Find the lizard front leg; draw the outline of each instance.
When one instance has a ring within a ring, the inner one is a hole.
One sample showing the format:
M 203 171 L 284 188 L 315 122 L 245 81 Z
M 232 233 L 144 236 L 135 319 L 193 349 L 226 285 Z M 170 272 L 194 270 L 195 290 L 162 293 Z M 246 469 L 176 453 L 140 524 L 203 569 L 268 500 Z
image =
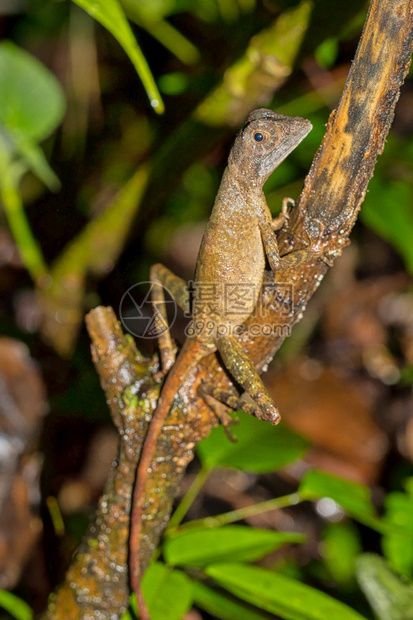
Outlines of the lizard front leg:
M 273 231 L 277 231 L 281 229 L 289 218 L 289 205 L 294 206 L 296 202 L 292 198 L 286 197 L 282 201 L 282 206 L 281 213 L 276 217 L 272 219 L 271 223 L 271 227 Z
M 272 399 L 252 362 L 248 354 L 236 338 L 232 336 L 225 336 L 227 337 L 217 339 L 215 343 L 224 362 L 225 366 L 231 374 L 258 406 L 255 408 L 254 415 L 260 419 L 269 421 L 273 424 L 277 424 L 280 420 L 280 415 Z

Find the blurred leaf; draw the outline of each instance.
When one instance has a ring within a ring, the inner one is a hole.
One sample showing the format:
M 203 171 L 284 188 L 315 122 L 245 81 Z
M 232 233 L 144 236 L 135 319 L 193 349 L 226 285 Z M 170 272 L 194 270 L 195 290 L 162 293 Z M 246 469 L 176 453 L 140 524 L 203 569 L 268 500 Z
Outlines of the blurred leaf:
M 159 86 L 162 92 L 168 95 L 174 96 L 182 94 L 187 88 L 189 83 L 189 79 L 188 76 L 181 72 L 175 72 L 173 73 L 165 74 L 159 78 Z
M 178 30 L 164 18 L 180 9 L 184 10 L 191 5 L 178 7 L 176 1 L 153 1 L 145 2 L 142 0 L 121 0 L 121 3 L 129 19 L 143 28 L 163 45 L 167 49 L 184 63 L 189 65 L 193 65 L 200 60 L 200 55 L 198 49 Z
M 247 115 L 258 103 L 262 105 L 270 101 L 276 91 L 286 80 L 291 73 L 294 62 L 306 32 L 312 11 L 312 4 L 305 0 L 297 6 L 282 12 L 279 18 L 252 38 L 244 55 L 230 67 L 226 71 L 222 83 L 218 86 L 199 104 L 194 113 L 193 118 L 208 126 L 218 127 L 227 125 L 232 126 L 242 125 Z M 268 70 L 269 65 L 277 67 L 277 71 L 270 74 Z
M 142 580 L 142 589 L 146 603 L 150 612 L 151 620 L 181 620 L 184 615 L 190 608 L 192 604 L 192 582 L 183 572 L 171 569 L 159 562 L 155 562 L 149 566 Z M 132 607 L 137 615 L 136 600 L 132 597 L 133 602 Z
M 215 428 L 206 439 L 200 442 L 197 448 L 197 453 L 204 467 L 211 469 L 215 467 L 230 467 L 258 473 L 263 473 L 279 469 L 298 459 L 307 449 L 308 443 L 305 439 L 281 425 L 274 427 L 240 411 L 239 415 L 239 425 L 231 429 L 237 439 L 237 443 L 230 443 L 222 427 Z
M 369 185 L 369 191 L 368 198 L 363 205 L 360 216 L 365 223 L 386 240 L 400 253 L 410 273 L 413 273 L 413 246 L 412 242 L 413 234 L 413 213 L 411 207 L 413 200 L 413 192 L 411 184 L 402 181 L 394 180 L 387 182 L 379 175 L 375 175 Z
M 407 576 L 411 576 L 413 567 L 413 499 L 412 494 L 406 494 L 399 492 L 394 492 L 387 495 L 384 502 L 385 512 L 383 519 L 389 526 L 386 530 L 382 538 L 382 545 L 383 551 L 392 568 L 402 574 Z
M 39 246 L 34 238 L 24 210 L 21 194 L 18 188 L 18 184 L 22 170 L 21 162 L 12 161 L 12 156 L 9 147 L 8 141 L 4 139 L 4 134 L 0 133 L 0 196 L 5 213 L 7 217 L 10 228 L 23 261 L 32 278 L 35 282 L 39 281 L 48 271 Z
M 33 613 L 31 609 L 27 603 L 18 597 L 13 594 L 9 592 L 4 590 L 0 590 L 0 606 L 18 620 L 30 620 L 34 617 Z
M 213 589 L 201 582 L 194 582 L 193 596 L 194 602 L 197 606 L 214 616 L 223 620 L 270 620 L 270 616 L 266 613 L 252 608 L 244 602 L 238 601 L 230 595 L 224 592 Z
M 37 146 L 35 142 L 16 136 L 16 147 L 19 153 L 22 157 L 30 170 L 50 189 L 56 191 L 60 188 L 60 182 L 58 178 L 50 167 L 41 148 Z
M 336 502 L 350 515 L 360 521 L 380 531 L 383 529 L 382 524 L 377 517 L 376 512 L 370 498 L 371 493 L 369 488 L 361 484 L 318 470 L 313 470 L 306 473 L 301 482 L 298 491 L 303 499 L 312 500 L 328 497 L 332 499 Z
M 0 123 L 10 137 L 12 141 L 3 141 L 4 146 L 8 145 L 11 150 L 19 152 L 28 167 L 39 178 L 51 189 L 58 189 L 60 184 L 58 179 L 50 167 L 42 151 L 36 143 L 47 137 L 61 121 L 65 108 L 65 102 L 63 92 L 59 83 L 53 75 L 31 55 L 17 47 L 9 41 L 0 43 Z
M 300 50 L 299 61 L 313 54 L 315 49 L 325 40 L 326 35 L 330 38 L 334 36 L 342 37 L 343 36 L 357 38 L 362 27 L 365 19 L 367 8 L 365 0 L 349 0 L 339 3 L 328 0 L 317 0 L 314 4 L 311 20 L 306 37 Z
M 204 571 L 220 585 L 237 596 L 287 620 L 362 620 L 362 616 L 342 603 L 319 591 L 306 585 L 282 575 L 257 567 L 233 563 L 221 563 L 208 566 Z
M 333 579 L 340 584 L 347 585 L 354 581 L 355 560 L 357 555 L 361 553 L 361 545 L 358 532 L 353 522 L 347 521 L 327 525 L 323 531 L 323 549 L 322 554 L 326 565 Z
M 100 275 L 109 272 L 123 247 L 126 237 L 130 230 L 130 224 L 139 207 L 148 176 L 147 166 L 141 166 L 107 206 L 105 211 L 92 221 L 63 249 L 51 270 L 51 276 L 39 292 L 44 315 L 42 330 L 45 337 L 63 357 L 68 356 L 72 351 L 83 316 L 84 293 L 86 282 L 86 275 L 90 273 Z
M 329 68 L 333 66 L 336 60 L 338 53 L 338 42 L 337 38 L 328 38 L 323 41 L 315 50 L 315 57 L 319 65 L 324 68 Z
M 168 564 L 202 567 L 209 563 L 228 560 L 237 561 L 256 561 L 286 543 L 300 543 L 305 541 L 305 536 L 299 533 L 277 532 L 238 525 L 215 528 L 200 528 L 193 531 L 178 533 L 171 538 L 167 539 L 163 547 L 165 558 Z
M 363 554 L 357 559 L 356 566 L 356 573 L 358 581 L 372 608 L 380 620 L 413 620 L 413 589 L 412 584 L 403 583 L 389 568 L 384 559 L 379 556 L 372 554 Z
M 31 140 L 38 142 L 44 139 L 55 129 L 62 119 L 65 108 L 65 102 L 62 88 L 54 76 L 38 61 L 32 56 L 9 41 L 2 41 L 0 45 L 0 122 L 13 137 L 17 136 L 27 142 Z
M 155 111 L 161 115 L 164 111 L 164 105 L 146 60 L 134 35 L 131 29 L 121 6 L 117 0 L 72 0 L 86 11 L 96 20 L 102 24 L 118 41 L 128 55 L 134 65 L 146 91 L 151 104 Z

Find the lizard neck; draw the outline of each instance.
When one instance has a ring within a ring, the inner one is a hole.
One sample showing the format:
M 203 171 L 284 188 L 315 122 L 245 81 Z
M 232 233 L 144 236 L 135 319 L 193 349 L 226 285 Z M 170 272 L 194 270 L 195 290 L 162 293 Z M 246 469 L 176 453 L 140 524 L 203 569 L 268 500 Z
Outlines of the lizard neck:
M 223 178 L 223 183 L 226 182 L 226 186 L 234 192 L 244 197 L 244 203 L 250 199 L 256 199 L 259 197 L 263 196 L 263 184 L 262 179 L 251 174 L 251 171 L 247 169 L 243 169 L 233 164 L 229 164 L 226 169 Z

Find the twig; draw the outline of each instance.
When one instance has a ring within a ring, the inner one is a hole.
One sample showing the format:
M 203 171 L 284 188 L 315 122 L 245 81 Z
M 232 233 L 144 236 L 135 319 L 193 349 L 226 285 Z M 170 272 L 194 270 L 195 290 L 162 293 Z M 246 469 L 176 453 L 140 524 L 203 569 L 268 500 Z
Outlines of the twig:
M 120 438 L 118 453 L 97 510 L 96 516 L 66 575 L 64 583 L 52 597 L 45 618 L 56 620 L 103 617 L 108 618 L 122 613 L 127 609 L 129 597 L 127 566 L 127 557 L 130 501 L 137 461 L 144 434 L 157 399 L 159 389 L 151 377 L 151 370 L 157 367 L 140 355 L 131 337 L 124 336 L 111 308 L 98 307 L 90 312 L 86 320 L 93 343 L 92 353 L 111 411 L 113 421 L 119 432 Z

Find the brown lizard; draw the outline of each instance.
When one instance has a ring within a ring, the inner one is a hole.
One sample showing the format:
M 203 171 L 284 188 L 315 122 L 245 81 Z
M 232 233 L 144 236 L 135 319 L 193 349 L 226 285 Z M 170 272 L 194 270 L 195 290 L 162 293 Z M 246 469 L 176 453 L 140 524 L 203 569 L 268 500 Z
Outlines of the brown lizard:
M 234 329 L 252 315 L 254 304 L 235 314 L 225 308 L 225 293 L 232 287 L 246 287 L 257 296 L 261 289 L 267 259 L 272 270 L 288 269 L 304 261 L 311 250 L 299 250 L 280 257 L 275 231 L 282 227 L 287 216 L 287 201 L 284 201 L 281 215 L 273 220 L 263 192 L 263 185 L 274 170 L 303 139 L 311 129 L 311 123 L 304 118 L 283 116 L 266 109 L 259 109 L 250 114 L 244 127 L 238 134 L 229 156 L 228 162 L 201 245 L 197 260 L 195 274 L 195 293 L 192 308 L 192 319 L 187 331 L 187 338 L 175 362 L 173 342 L 167 329 L 159 337 L 160 352 L 163 374 L 169 371 L 162 389 L 143 447 L 138 467 L 131 511 L 130 561 L 131 584 L 138 597 L 140 618 L 150 618 L 140 591 L 141 574 L 139 556 L 144 493 L 156 444 L 177 392 L 189 372 L 205 356 L 218 351 L 227 370 L 254 402 L 242 401 L 233 394 L 206 384 L 201 385 L 200 394 L 214 410 L 214 400 L 235 409 L 240 408 L 274 424 L 280 420 L 278 411 L 255 368 L 236 336 Z M 154 265 L 151 270 L 152 292 L 155 313 L 163 325 L 167 325 L 163 286 L 169 290 L 177 303 L 187 312 L 191 311 L 187 284 L 162 265 Z

